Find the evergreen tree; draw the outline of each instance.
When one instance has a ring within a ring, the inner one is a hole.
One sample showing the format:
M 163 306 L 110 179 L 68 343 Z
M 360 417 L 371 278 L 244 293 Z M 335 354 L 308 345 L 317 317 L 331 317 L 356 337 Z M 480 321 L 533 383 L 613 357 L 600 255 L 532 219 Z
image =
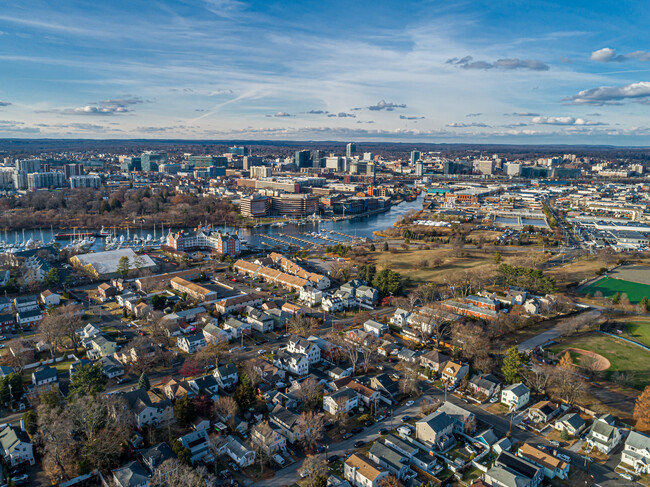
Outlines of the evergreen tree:
M 383 246 L 383 251 L 388 251 L 389 249 L 389 245 L 387 240 L 385 240 Z
M 507 350 L 502 367 L 502 372 L 505 382 L 509 384 L 520 382 L 520 375 L 523 368 L 524 360 L 522 356 L 518 351 L 517 347 L 514 346 Z
M 615 305 L 619 304 L 621 299 L 621 295 L 620 292 L 616 292 L 613 296 L 612 299 L 612 303 Z
M 58 285 L 60 281 L 59 273 L 57 268 L 53 267 L 48 272 L 45 277 L 43 282 L 46 287 L 53 287 Z
M 130 265 L 128 256 L 124 256 L 119 259 L 118 264 L 116 271 L 117 274 L 123 277 L 126 277 L 129 272 L 130 268 Z
M 71 395 L 81 396 L 90 395 L 92 396 L 103 391 L 106 383 L 106 380 L 102 373 L 101 368 L 99 363 L 95 364 L 89 364 L 78 367 L 72 375 L 69 388 Z
M 494 255 L 494 260 L 495 264 L 499 264 L 500 263 L 502 259 L 501 255 L 497 250 Z
M 138 382 L 138 389 L 142 389 L 147 391 L 150 390 L 150 382 L 148 377 L 146 373 L 142 372 Z
M 191 422 L 194 418 L 194 405 L 190 397 L 186 395 L 177 400 L 174 406 L 175 415 L 178 422 L 181 427 L 187 427 Z

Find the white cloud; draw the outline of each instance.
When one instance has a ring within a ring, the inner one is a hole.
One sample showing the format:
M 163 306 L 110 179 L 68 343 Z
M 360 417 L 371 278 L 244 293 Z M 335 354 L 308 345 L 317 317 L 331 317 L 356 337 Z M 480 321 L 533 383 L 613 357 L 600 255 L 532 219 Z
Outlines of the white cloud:
M 481 61 L 474 61 L 472 56 L 466 56 L 462 58 L 452 58 L 447 60 L 445 64 L 451 64 L 465 69 L 476 70 L 486 70 L 494 68 L 498 68 L 506 70 L 512 70 L 521 69 L 537 71 L 546 71 L 550 69 L 548 65 L 538 60 L 513 58 L 509 58 L 499 59 L 493 62 Z
M 619 105 L 626 100 L 632 100 L 641 103 L 647 103 L 650 96 L 650 82 L 644 81 L 617 87 L 615 86 L 603 86 L 596 88 L 581 91 L 577 94 L 562 100 L 570 104 L 599 106 L 608 105 Z
M 539 116 L 531 119 L 531 122 L 535 124 L 550 125 L 578 126 L 587 126 L 606 125 L 605 123 L 599 122 L 594 122 L 586 120 L 582 118 L 577 118 L 568 116 L 560 117 L 547 117 Z
M 635 59 L 639 61 L 650 61 L 650 52 L 642 51 L 636 51 L 626 54 L 617 55 L 615 49 L 609 48 L 606 47 L 592 52 L 589 60 L 600 62 L 621 62 L 632 59 Z
M 484 123 L 480 122 L 467 123 L 459 122 L 452 122 L 454 123 L 450 123 L 446 124 L 447 127 L 456 128 L 478 127 L 490 127 L 490 126 Z

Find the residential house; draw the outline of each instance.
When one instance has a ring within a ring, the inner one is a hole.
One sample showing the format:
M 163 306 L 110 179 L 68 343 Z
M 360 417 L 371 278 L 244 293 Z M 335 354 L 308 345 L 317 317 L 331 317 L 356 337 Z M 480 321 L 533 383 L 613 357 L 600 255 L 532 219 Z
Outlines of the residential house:
M 150 425 L 156 427 L 164 425 L 174 421 L 173 403 L 168 399 L 161 400 L 152 393 L 141 389 L 136 389 L 122 394 L 127 403 L 129 410 L 134 414 L 137 428 L 141 428 Z
M 42 312 L 39 308 L 27 310 L 18 311 L 16 317 L 16 322 L 22 327 L 26 327 L 32 324 L 40 322 L 43 318 Z
M 296 375 L 303 376 L 307 374 L 309 370 L 309 359 L 308 355 L 300 353 L 294 353 L 281 350 L 276 356 L 273 361 L 274 365 L 281 369 Z
M 394 313 L 390 319 L 391 324 L 393 324 L 401 328 L 407 324 L 407 320 L 411 313 L 401 308 L 397 308 Z
M 90 342 L 91 348 L 97 357 L 105 357 L 114 354 L 117 350 L 117 343 L 111 338 L 103 334 L 95 336 Z
M 269 420 L 272 425 L 277 428 L 282 435 L 292 444 L 302 440 L 302 434 L 297 428 L 300 415 L 292 410 L 277 404 L 269 415 Z
M 217 344 L 221 342 L 229 342 L 230 335 L 222 329 L 218 327 L 216 323 L 212 322 L 208 322 L 205 326 L 202 331 L 204 337 L 207 344 Z
M 70 364 L 69 375 L 70 378 L 73 379 L 72 378 L 76 372 L 78 372 L 81 368 L 90 365 L 91 367 L 93 363 L 91 360 L 85 359 L 80 359 Z
M 232 363 L 227 363 L 229 364 L 219 366 L 214 370 L 213 375 L 215 379 L 221 388 L 225 390 L 230 390 L 234 388 L 238 382 L 239 378 L 236 366 Z
M 246 467 L 251 465 L 254 463 L 256 456 L 255 452 L 251 450 L 237 437 L 230 435 L 226 439 L 227 442 L 225 446 L 225 450 L 229 457 L 241 467 Z
M 263 297 L 256 294 L 244 294 L 217 301 L 214 305 L 215 311 L 219 312 L 222 315 L 224 315 L 243 310 L 248 306 L 257 307 L 262 305 Z
M 279 382 L 283 381 L 286 375 L 285 371 L 280 369 L 268 361 L 257 358 L 253 360 L 254 364 L 254 368 L 259 375 L 262 382 L 270 385 L 274 385 Z
M 363 329 L 367 332 L 372 334 L 377 337 L 381 336 L 389 331 L 388 325 L 379 322 L 371 319 L 366 321 L 363 325 Z
M 280 309 L 284 312 L 288 314 L 292 317 L 304 314 L 304 312 L 303 308 L 298 305 L 289 302 L 285 302 Z
M 133 461 L 113 471 L 112 470 L 114 483 L 119 487 L 150 487 L 151 474 L 137 461 Z
M 502 390 L 501 397 L 501 402 L 509 407 L 512 411 L 518 410 L 525 406 L 530 401 L 530 389 L 522 383 L 516 383 L 508 386 Z
M 165 315 L 162 319 L 168 322 L 178 325 L 185 323 L 189 324 L 195 322 L 199 316 L 205 315 L 207 312 L 206 308 L 202 306 L 199 306 L 194 308 L 179 311 L 175 312 Z
M 61 295 L 53 292 L 48 289 L 40 293 L 40 299 L 44 306 L 49 307 L 56 306 L 60 304 L 61 299 Z
M 101 297 L 105 300 L 115 297 L 117 294 L 117 288 L 107 283 L 103 283 L 98 286 L 98 292 Z
M 463 434 L 471 434 L 475 427 L 475 415 L 469 411 L 448 401 L 440 406 L 437 410 L 438 411 L 445 413 L 454 421 L 454 431 Z
M 15 318 L 12 314 L 9 313 L 5 314 L 0 314 L 0 332 L 6 332 L 14 329 L 16 322 Z
M 636 431 L 631 431 L 626 440 L 624 448 L 621 454 L 621 465 L 627 469 L 632 468 L 638 474 L 646 474 L 650 472 L 650 436 Z
M 19 296 L 14 299 L 14 305 L 17 312 L 33 310 L 36 310 L 40 308 L 37 297 L 33 295 L 27 296 Z
M 177 344 L 180 349 L 189 354 L 193 354 L 201 348 L 207 346 L 207 344 L 204 335 L 196 333 L 194 334 L 184 335 L 180 336 L 177 340 Z
M 340 296 L 325 295 L 322 299 L 321 305 L 322 309 L 326 312 L 335 312 L 340 311 L 344 309 L 344 303 Z
M 364 455 L 354 453 L 344 461 L 344 477 L 355 487 L 378 487 L 383 479 L 389 475 L 388 471 Z
M 83 341 L 88 341 L 103 333 L 102 332 L 101 329 L 94 325 L 89 323 L 83 328 L 75 332 L 79 337 Z
M 535 404 L 528 409 L 528 419 L 535 423 L 540 423 L 544 424 L 547 423 L 561 413 L 562 409 L 556 404 L 545 400 L 546 401 L 541 401 Z
M 586 422 L 579 414 L 575 413 L 568 413 L 563 416 L 556 421 L 554 426 L 556 430 L 561 431 L 566 430 L 569 435 L 573 436 L 577 436 L 583 431 L 586 426 Z
M 358 287 L 355 292 L 355 296 L 359 302 L 371 306 L 375 304 L 379 301 L 380 294 L 377 288 L 364 285 Z
M 585 440 L 590 448 L 595 448 L 604 454 L 608 454 L 621 442 L 621 433 L 615 425 L 612 417 L 608 415 L 604 415 L 596 419 L 592 425 L 585 439 Z
M 217 381 L 213 375 L 206 375 L 189 380 L 188 384 L 192 390 L 196 394 L 203 393 L 215 400 L 218 398 L 219 385 Z
M 448 361 L 445 365 L 441 371 L 441 375 L 442 381 L 447 383 L 451 385 L 457 385 L 466 377 L 469 372 L 469 366 L 460 362 Z
M 9 297 L 5 296 L 0 296 L 0 313 L 4 313 L 9 312 L 12 310 L 12 301 Z
M 124 366 L 116 359 L 112 356 L 105 356 L 98 360 L 103 374 L 106 378 L 113 378 L 118 377 L 124 375 L 125 371 Z
M 179 442 L 186 448 L 190 450 L 190 460 L 193 466 L 196 462 L 210 463 L 215 460 L 211 452 L 211 443 L 207 431 L 203 430 L 198 431 L 194 431 L 178 438 Z
M 524 443 L 520 448 L 517 453 L 518 456 L 543 469 L 544 473 L 544 476 L 550 479 L 558 478 L 564 480 L 568 479 L 570 464 L 546 452 L 527 443 Z
M 223 329 L 229 333 L 232 339 L 236 339 L 241 338 L 242 334 L 246 335 L 252 328 L 251 323 L 244 322 L 238 319 L 230 317 L 226 320 L 223 325 Z
M 306 288 L 301 288 L 299 298 L 306 306 L 310 307 L 314 307 L 321 303 L 323 299 L 323 291 L 310 287 L 304 287 Z
M 13 467 L 24 463 L 35 464 L 32 444 L 28 434 L 23 430 L 7 424 L 0 432 L 0 447 L 2 450 L 2 456 L 7 466 Z
M 289 339 L 287 346 L 287 351 L 293 353 L 305 354 L 307 357 L 310 365 L 311 365 L 321 362 L 321 352 L 319 347 L 315 343 L 304 338 L 293 335 Z
M 261 333 L 265 333 L 273 330 L 274 326 L 274 318 L 265 312 L 252 307 L 246 307 L 247 317 L 247 322 L 251 324 L 253 330 L 257 331 Z
M 453 434 L 456 423 L 449 415 L 441 411 L 437 411 L 415 422 L 416 430 L 416 435 L 418 440 L 427 444 L 432 445 L 435 449 L 443 450 L 456 441 Z
M 51 388 L 54 384 L 58 383 L 58 372 L 56 368 L 47 366 L 46 365 L 37 368 L 32 374 L 32 382 L 34 386 L 38 387 L 42 387 Z
M 403 479 L 406 475 L 409 469 L 409 458 L 405 455 L 395 450 L 383 441 L 379 440 L 373 443 L 368 453 L 370 459 L 380 466 L 388 470 L 393 475 L 399 479 Z
M 270 425 L 268 421 L 257 423 L 252 429 L 250 437 L 252 442 L 268 455 L 272 455 L 286 450 L 286 438 L 277 430 Z
M 469 387 L 475 396 L 487 398 L 499 393 L 501 384 L 497 378 L 491 374 L 476 374 L 469 380 Z
M 136 305 L 134 306 L 132 311 L 134 315 L 137 319 L 141 319 L 147 317 L 152 310 L 152 307 L 148 304 L 144 302 L 139 302 L 141 303 L 136 303 Z
M 363 404 L 369 409 L 371 404 L 375 404 L 375 408 L 381 396 L 380 392 L 364 385 L 356 381 L 350 381 L 347 386 L 357 392 L 357 393 L 362 404 Z
M 387 373 L 383 373 L 370 378 L 370 387 L 378 391 L 387 397 L 391 398 L 396 397 L 399 393 L 399 384 L 396 380 L 395 382 Z
M 333 415 L 347 413 L 355 408 L 359 406 L 359 397 L 356 391 L 348 387 L 344 387 L 336 391 L 323 396 L 323 410 Z
M 423 367 L 427 367 L 437 373 L 441 371 L 450 360 L 450 357 L 444 354 L 434 350 L 432 350 L 420 356 L 420 363 Z
M 163 442 L 149 448 L 140 451 L 139 453 L 144 464 L 152 475 L 159 466 L 165 461 L 177 458 L 167 443 Z
M 497 458 L 492 469 L 485 474 L 485 479 L 492 485 L 502 486 L 506 487 L 513 486 L 537 487 L 543 482 L 544 476 L 544 469 L 535 465 L 527 460 L 516 456 L 509 452 L 502 452 Z M 494 475 L 489 473 L 495 468 L 500 468 L 504 470 L 500 474 L 506 473 L 510 475 L 505 478 L 514 476 L 516 479 L 514 484 L 512 480 L 504 482 L 501 477 L 491 481 L 487 479 L 494 479 Z
M 352 373 L 352 368 L 350 367 L 344 369 L 344 368 L 338 366 L 326 372 L 332 379 L 337 380 L 347 377 L 351 377 Z
M 178 399 L 183 397 L 187 395 L 191 396 L 194 395 L 194 392 L 188 381 L 185 380 L 179 381 L 173 378 L 172 378 L 163 384 L 161 389 L 163 394 L 168 398 L 172 400 Z

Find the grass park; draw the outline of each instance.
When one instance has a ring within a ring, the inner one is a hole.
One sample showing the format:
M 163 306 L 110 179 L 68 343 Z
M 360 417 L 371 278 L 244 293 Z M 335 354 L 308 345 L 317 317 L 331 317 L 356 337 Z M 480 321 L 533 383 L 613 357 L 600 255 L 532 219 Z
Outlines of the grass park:
M 635 304 L 641 301 L 644 296 L 650 298 L 650 285 L 629 281 L 607 277 L 603 277 L 597 281 L 581 289 L 581 294 L 595 296 L 598 291 L 605 297 L 611 297 L 618 293 L 621 295 L 626 294 L 630 303 Z
M 634 319 L 626 322 L 625 325 L 625 329 L 630 338 L 646 346 L 650 347 L 650 318 L 644 317 L 635 317 Z
M 609 361 L 611 365 L 607 370 L 603 371 L 604 377 L 609 380 L 617 373 L 628 374 L 630 383 L 634 388 L 642 390 L 650 381 L 650 353 L 638 346 L 618 338 L 594 332 L 589 333 L 561 339 L 558 344 L 548 348 L 551 353 L 558 354 L 567 349 L 576 349 L 594 352 L 600 355 Z M 581 358 L 578 353 L 572 352 L 571 355 L 576 365 L 580 366 Z

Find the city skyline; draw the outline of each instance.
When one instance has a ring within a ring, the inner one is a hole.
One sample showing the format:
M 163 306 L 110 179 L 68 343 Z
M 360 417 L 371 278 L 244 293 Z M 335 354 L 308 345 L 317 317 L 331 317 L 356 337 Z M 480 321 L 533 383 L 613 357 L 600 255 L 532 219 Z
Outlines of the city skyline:
M 53 7 L 43 2 L 7 2 L 0 16 L 1 59 L 4 69 L 0 73 L 0 138 L 132 138 L 336 140 L 473 143 L 646 145 L 650 129 L 647 113 L 650 102 L 650 53 L 640 41 L 648 16 L 641 2 L 627 2 L 613 11 L 606 2 L 528 3 L 524 8 L 513 2 L 488 3 L 472 1 L 439 6 L 431 2 L 325 2 L 248 2 L 233 0 L 171 2 L 113 2 L 109 5 L 64 1 Z

